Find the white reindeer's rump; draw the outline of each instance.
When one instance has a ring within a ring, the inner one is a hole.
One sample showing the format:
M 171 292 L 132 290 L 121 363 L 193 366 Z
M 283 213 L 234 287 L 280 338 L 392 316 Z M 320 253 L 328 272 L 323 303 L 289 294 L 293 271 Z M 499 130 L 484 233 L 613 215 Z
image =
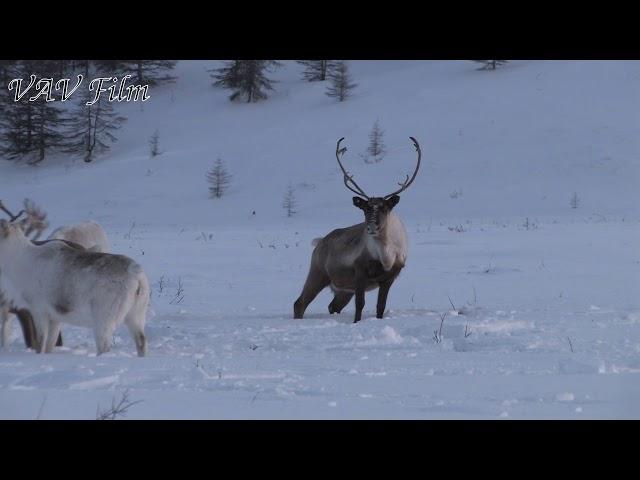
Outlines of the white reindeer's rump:
M 99 224 L 89 221 L 73 225 L 61 227 L 52 232 L 48 239 L 54 239 L 65 240 L 79 244 L 90 251 L 106 253 L 110 253 L 110 247 L 107 236 L 103 228 Z

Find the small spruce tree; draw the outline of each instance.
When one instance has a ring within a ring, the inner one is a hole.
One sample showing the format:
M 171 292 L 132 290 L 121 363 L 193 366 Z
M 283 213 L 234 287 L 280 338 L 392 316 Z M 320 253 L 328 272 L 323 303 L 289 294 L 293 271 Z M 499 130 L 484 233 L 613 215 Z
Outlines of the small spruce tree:
M 332 98 L 336 98 L 341 102 L 345 101 L 351 94 L 351 92 L 358 84 L 353 83 L 348 69 L 348 65 L 343 61 L 338 61 L 329 75 L 330 83 L 326 91 L 326 95 Z
M 283 207 L 287 214 L 287 217 L 293 217 L 297 212 L 297 202 L 295 196 L 295 191 L 291 182 L 290 182 L 287 188 L 284 198 L 283 203 Z
M 578 207 L 580 202 L 577 193 L 576 194 L 575 191 L 570 200 L 570 205 L 572 209 L 577 209 Z
M 232 177 L 228 172 L 222 160 L 218 158 L 215 163 L 213 168 L 207 172 L 206 176 L 209 186 L 210 198 L 222 198 L 224 194 L 228 189 Z
M 373 160 L 366 163 L 378 163 L 383 159 L 386 152 L 386 148 L 383 142 L 383 137 L 384 131 L 380 127 L 377 119 L 369 135 L 369 144 L 367 150 L 367 158 L 371 158 Z

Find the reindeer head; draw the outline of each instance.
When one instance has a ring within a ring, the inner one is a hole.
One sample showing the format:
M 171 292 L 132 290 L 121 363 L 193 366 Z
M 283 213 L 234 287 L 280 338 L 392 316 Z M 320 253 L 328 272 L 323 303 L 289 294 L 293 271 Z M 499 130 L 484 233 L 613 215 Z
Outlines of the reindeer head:
M 0 244 L 8 239 L 23 236 L 22 230 L 18 223 L 10 221 L 4 219 L 0 219 Z
M 10 223 L 3 219 L 0 219 L 0 241 L 6 239 L 9 235 L 9 227 L 8 229 L 9 224 Z
M 418 142 L 412 137 L 410 137 L 418 154 L 418 158 L 416 168 L 411 178 L 407 175 L 405 181 L 397 184 L 401 187 L 396 191 L 383 197 L 370 197 L 362 190 L 348 173 L 342 164 L 340 158 L 346 151 L 346 147 L 341 149 L 340 144 L 344 138 L 342 138 L 338 141 L 336 149 L 336 157 L 344 176 L 343 178 L 345 186 L 350 190 L 359 196 L 353 198 L 353 204 L 364 212 L 367 233 L 373 236 L 379 235 L 380 231 L 384 230 L 390 213 L 400 200 L 399 193 L 407 189 L 414 180 L 419 170 L 421 159 L 421 151 Z
M 380 231 L 385 229 L 389 214 L 395 205 L 399 202 L 400 198 L 398 195 L 394 195 L 387 199 L 382 197 L 375 197 L 367 199 L 360 197 L 353 197 L 353 202 L 355 206 L 363 210 L 365 217 L 365 221 L 367 233 L 374 236 L 378 235 Z

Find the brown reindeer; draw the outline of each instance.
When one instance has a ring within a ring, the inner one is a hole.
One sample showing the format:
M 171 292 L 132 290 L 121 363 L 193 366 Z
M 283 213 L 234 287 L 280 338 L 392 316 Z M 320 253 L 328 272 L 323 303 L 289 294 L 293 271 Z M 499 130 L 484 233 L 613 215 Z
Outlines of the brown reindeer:
M 302 292 L 294 305 L 294 318 L 301 319 L 307 307 L 324 288 L 329 286 L 334 293 L 334 297 L 328 308 L 330 314 L 339 313 L 350 301 L 355 294 L 356 309 L 354 323 L 360 321 L 365 303 L 365 292 L 379 287 L 377 306 L 377 318 L 383 318 L 389 290 L 405 264 L 407 255 L 406 231 L 401 221 L 392 211 L 401 199 L 398 195 L 412 184 L 419 170 L 421 159 L 421 149 L 415 138 L 410 137 L 418 155 L 416 168 L 411 178 L 407 177 L 398 190 L 383 197 L 369 197 L 357 184 L 345 169 L 340 159 L 347 148 L 340 148 L 343 137 L 337 142 L 336 157 L 343 174 L 344 185 L 359 196 L 353 198 L 354 205 L 364 211 L 365 222 L 349 227 L 334 230 L 323 238 L 314 240 L 315 248 L 312 255 L 310 269 Z

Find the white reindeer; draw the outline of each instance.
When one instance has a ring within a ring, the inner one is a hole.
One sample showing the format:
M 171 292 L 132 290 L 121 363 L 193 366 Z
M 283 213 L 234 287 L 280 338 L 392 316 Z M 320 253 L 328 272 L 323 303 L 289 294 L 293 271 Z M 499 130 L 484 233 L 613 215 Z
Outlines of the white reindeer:
M 53 240 L 35 244 L 26 237 L 18 224 L 0 219 L 0 288 L 15 307 L 27 309 L 33 316 L 36 327 L 36 345 L 38 353 L 49 353 L 53 350 L 62 323 L 93 328 L 98 355 L 110 350 L 112 336 L 116 328 L 124 322 L 132 335 L 139 356 L 145 356 L 147 347 L 144 331 L 150 290 L 147 277 L 139 264 L 126 256 L 95 252 L 77 248 L 66 242 Z
M 105 231 L 100 225 L 92 221 L 88 221 L 68 226 L 59 227 L 51 233 L 47 240 L 61 240 L 73 243 L 75 247 L 83 248 L 95 252 L 110 253 L 110 245 Z M 24 199 L 24 208 L 16 215 L 9 211 L 0 200 L 0 210 L 4 211 L 10 218 L 18 224 L 26 236 L 31 238 L 34 243 L 43 244 L 37 240 L 48 226 L 47 214 L 30 199 Z M 0 346 L 4 347 L 8 345 L 11 329 L 12 313 L 19 318 L 26 346 L 31 349 L 34 345 L 35 326 L 30 312 L 23 310 L 21 311 L 11 307 L 7 301 L 3 299 L 0 291 Z M 56 345 L 62 346 L 62 338 L 61 333 Z M 16 221 L 21 215 L 25 215 L 23 219 Z

